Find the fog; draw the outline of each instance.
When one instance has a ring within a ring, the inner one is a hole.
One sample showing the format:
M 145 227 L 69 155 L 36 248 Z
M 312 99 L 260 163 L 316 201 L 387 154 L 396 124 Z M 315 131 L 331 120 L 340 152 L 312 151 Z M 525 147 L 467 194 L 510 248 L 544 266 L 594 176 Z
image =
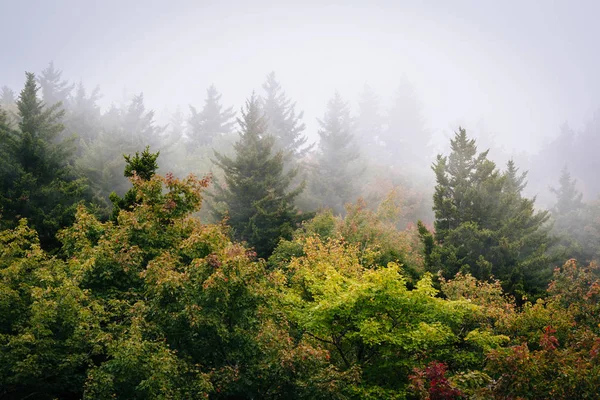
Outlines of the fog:
M 254 89 L 259 92 L 267 74 L 274 70 L 283 89 L 299 111 L 304 111 L 305 134 L 311 143 L 319 140 L 317 119 L 322 117 L 328 100 L 337 89 L 355 115 L 358 109 L 358 95 L 367 83 L 380 98 L 382 110 L 390 109 L 401 82 L 409 82 L 419 102 L 424 126 L 432 138 L 427 156 L 448 149 L 448 140 L 460 124 L 474 137 L 479 137 L 480 147 L 495 147 L 490 154 L 501 164 L 512 157 L 537 177 L 532 156 L 559 135 L 565 123 L 577 133 L 586 127 L 600 104 L 599 58 L 595 49 L 599 29 L 596 20 L 600 7 L 595 1 L 569 2 L 565 1 L 495 2 L 467 1 L 288 2 L 174 1 L 123 1 L 85 2 L 73 0 L 15 2 L 6 0 L 0 3 L 3 61 L 0 65 L 0 81 L 18 93 L 23 83 L 24 71 L 41 72 L 51 60 L 69 82 L 82 82 L 89 91 L 98 85 L 102 95 L 98 103 L 105 111 L 113 104 L 124 104 L 143 91 L 146 108 L 156 110 L 156 121 L 167 124 L 177 107 L 187 112 L 189 106 L 202 107 L 206 88 L 213 83 L 222 95 L 222 104 L 237 111 Z M 548 184 L 530 184 L 531 194 L 542 195 Z M 555 181 L 564 162 L 560 161 L 548 181 Z

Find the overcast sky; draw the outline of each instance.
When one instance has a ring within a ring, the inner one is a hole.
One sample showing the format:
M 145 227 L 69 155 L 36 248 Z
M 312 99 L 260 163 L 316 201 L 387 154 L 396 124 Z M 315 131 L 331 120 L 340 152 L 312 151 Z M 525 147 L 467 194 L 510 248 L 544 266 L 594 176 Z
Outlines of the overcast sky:
M 312 138 L 316 129 L 315 118 L 320 117 L 325 104 L 336 88 L 352 103 L 366 82 L 388 100 L 403 77 L 411 81 L 422 101 L 427 124 L 439 138 L 449 135 L 459 122 L 472 131 L 484 125 L 503 146 L 533 149 L 546 137 L 556 135 L 563 121 L 579 128 L 600 105 L 600 58 L 598 50 L 600 1 L 483 1 L 306 1 L 172 1 L 0 0 L 0 36 L 2 40 L 0 82 L 20 91 L 26 71 L 40 72 L 52 59 L 67 79 L 82 80 L 89 88 L 100 84 L 105 104 L 122 100 L 124 88 L 131 94 L 144 91 L 148 105 L 159 112 L 166 107 L 202 105 L 206 87 L 213 82 L 223 94 L 224 103 L 239 108 L 245 98 L 262 83 L 266 74 L 273 69 L 287 92 L 303 111 Z

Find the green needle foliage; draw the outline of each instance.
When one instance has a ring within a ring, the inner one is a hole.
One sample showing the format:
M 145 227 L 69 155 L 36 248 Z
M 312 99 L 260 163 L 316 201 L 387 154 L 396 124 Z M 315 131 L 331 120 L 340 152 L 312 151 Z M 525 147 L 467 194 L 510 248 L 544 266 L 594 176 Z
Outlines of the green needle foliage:
M 475 140 L 468 138 L 465 130 L 460 128 L 451 142 L 451 154 L 447 157 L 439 155 L 433 166 L 437 182 L 434 195 L 435 233 L 430 233 L 422 223 L 419 228 L 425 248 L 425 258 L 429 269 L 434 272 L 441 271 L 449 278 L 460 272 L 469 272 L 479 279 L 488 279 L 492 276 L 500 279 L 505 289 L 522 297 L 540 294 L 545 288 L 550 277 L 553 259 L 547 252 L 553 241 L 548 233 L 548 212 L 534 210 L 534 200 L 522 197 L 521 192 L 525 184 L 525 175 L 519 173 L 513 162 L 509 161 L 507 171 L 503 173 L 497 169 L 495 163 L 487 158 L 487 151 L 478 154 Z
M 238 120 L 240 140 L 234 145 L 236 158 L 231 158 L 215 152 L 215 163 L 224 170 L 225 186 L 217 186 L 213 199 L 222 205 L 220 209 L 215 206 L 215 215 L 219 218 L 227 217 L 229 225 L 233 228 L 233 235 L 237 240 L 244 241 L 254 248 L 260 257 L 268 258 L 281 238 L 291 239 L 291 235 L 299 219 L 299 215 L 293 201 L 303 189 L 302 185 L 290 191 L 290 187 L 297 170 L 284 173 L 283 152 L 273 153 L 274 139 L 267 130 L 267 123 L 262 111 L 258 98 L 253 95 L 246 103 L 246 107 L 242 112 L 242 118 Z
M 20 218 L 27 218 L 30 225 L 38 232 L 42 248 L 55 249 L 58 245 L 55 235 L 59 229 L 72 223 L 76 207 L 86 193 L 86 181 L 77 175 L 73 167 L 74 144 L 72 140 L 61 140 L 60 136 L 64 129 L 61 121 L 64 114 L 59 103 L 48 107 L 39 99 L 35 75 L 27 72 L 25 87 L 21 92 L 17 103 L 19 124 L 15 130 L 8 127 L 5 116 L 0 116 L 0 134 L 7 145 L 3 150 L 7 157 L 3 162 L 10 162 L 13 166 L 0 169 L 0 181 L 4 182 L 3 194 L 0 198 L 0 208 L 2 216 L 1 226 L 7 228 L 16 226 Z

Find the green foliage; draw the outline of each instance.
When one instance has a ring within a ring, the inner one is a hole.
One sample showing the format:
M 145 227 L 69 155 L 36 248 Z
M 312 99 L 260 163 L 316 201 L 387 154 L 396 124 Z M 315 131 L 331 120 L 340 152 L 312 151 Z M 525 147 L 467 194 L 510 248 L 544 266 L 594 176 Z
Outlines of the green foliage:
M 72 140 L 62 140 L 60 136 L 64 129 L 61 120 L 64 114 L 60 109 L 60 103 L 47 108 L 37 95 L 39 88 L 36 83 L 34 74 L 28 72 L 26 82 L 17 102 L 19 123 L 17 129 L 8 126 L 6 115 L 0 116 L 0 134 L 3 140 L 3 151 L 6 156 L 0 169 L 0 179 L 3 183 L 0 205 L 2 216 L 1 226 L 8 229 L 17 225 L 19 218 L 27 218 L 32 227 L 38 232 L 42 246 L 48 249 L 55 249 L 58 245 L 54 235 L 59 229 L 72 223 L 76 205 L 86 194 L 85 180 L 79 177 L 73 167 L 73 159 L 74 149 Z
M 240 139 L 234 146 L 236 154 L 234 159 L 215 152 L 216 164 L 224 170 L 226 187 L 218 186 L 214 198 L 217 204 L 215 215 L 221 218 L 226 217 L 236 239 L 246 242 L 255 249 L 260 257 L 268 257 L 276 246 L 280 238 L 290 238 L 291 234 L 300 218 L 293 202 L 295 198 L 303 189 L 303 185 L 290 191 L 289 187 L 297 171 L 283 172 L 283 152 L 272 153 L 274 137 L 268 135 L 267 126 L 257 98 L 252 96 L 247 102 L 240 121 Z M 219 202 L 225 207 L 218 209 Z
M 137 151 L 134 156 L 128 155 L 123 155 L 126 162 L 126 166 L 124 172 L 124 176 L 130 178 L 136 176 L 143 180 L 148 181 L 155 175 L 158 168 L 157 159 L 160 153 L 150 153 L 148 145 L 140 155 Z M 135 189 L 130 189 L 123 198 L 119 197 L 115 192 L 111 192 L 110 199 L 113 203 L 113 211 L 112 218 L 115 222 L 118 217 L 120 210 L 126 209 L 130 209 L 134 206 L 137 199 Z
M 541 295 L 549 279 L 553 257 L 548 251 L 553 242 L 546 223 L 549 217 L 547 212 L 534 210 L 534 201 L 520 196 L 524 185 L 525 174 L 519 174 L 513 162 L 509 161 L 506 173 L 498 171 L 494 163 L 487 159 L 487 151 L 478 154 L 474 139 L 468 139 L 465 130 L 461 128 L 451 142 L 452 151 L 448 157 L 439 155 L 433 166 L 437 182 L 434 195 L 435 231 L 432 236 L 423 225 L 419 224 L 419 232 L 425 246 L 427 266 L 433 272 L 442 271 L 445 276 L 454 276 L 458 271 L 469 272 L 479 279 L 487 279 L 495 275 L 507 290 L 520 296 Z
M 220 102 L 221 96 L 213 84 L 206 90 L 207 96 L 203 110 L 198 112 L 196 108 L 190 106 L 191 116 L 188 121 L 190 129 L 188 133 L 192 147 L 211 145 L 215 139 L 232 131 L 234 124 L 235 113 L 232 107 L 224 109 Z
M 362 171 L 357 162 L 360 153 L 353 136 L 352 127 L 348 106 L 337 91 L 334 96 L 327 104 L 327 110 L 323 119 L 318 121 L 320 128 L 318 133 L 320 138 L 315 168 L 310 187 L 311 193 L 319 207 L 330 208 L 337 214 L 343 213 L 345 204 L 353 200 L 356 190 L 355 182 L 359 179 Z
M 262 106 L 267 120 L 268 132 L 275 138 L 275 148 L 282 151 L 289 160 L 286 160 L 293 166 L 312 149 L 312 145 L 306 147 L 307 137 L 303 135 L 305 128 L 305 124 L 301 122 L 303 116 L 303 112 L 296 114 L 295 105 L 286 95 L 276 78 L 275 73 L 273 72 L 267 75 L 265 83 L 262 86 L 265 92 L 264 96 L 261 100 Z
M 362 390 L 377 388 L 402 392 L 406 388 L 409 372 L 424 359 L 445 355 L 444 349 L 459 341 L 458 330 L 464 317 L 473 307 L 462 301 L 447 301 L 437 298 L 430 275 L 425 275 L 416 285 L 415 290 L 409 290 L 397 264 L 392 263 L 377 269 L 369 269 L 362 266 L 359 259 L 359 251 L 356 246 L 347 246 L 336 240 L 322 241 L 316 237 L 307 237 L 304 246 L 304 256 L 293 258 L 287 267 L 281 271 L 287 290 L 283 293 L 284 308 L 296 325 L 303 338 L 323 347 L 331 354 L 331 363 L 340 370 L 360 372 Z M 354 386 L 349 386 L 348 391 L 359 390 Z M 386 376 L 396 376 L 391 382 Z
M 370 210 L 364 200 L 359 199 L 357 204 L 347 204 L 345 217 L 336 216 L 330 211 L 323 211 L 310 220 L 304 222 L 301 228 L 295 231 L 293 241 L 282 240 L 269 260 L 270 264 L 283 269 L 292 258 L 305 255 L 303 249 L 308 238 L 316 236 L 325 241 L 332 239 L 340 240 L 357 248 L 361 265 L 367 268 L 386 267 L 389 262 L 395 262 L 402 266 L 403 272 L 410 278 L 411 284 L 423 273 L 423 262 L 420 252 L 419 244 L 414 231 L 410 230 L 399 231 L 395 226 L 401 210 L 395 200 L 395 193 L 393 190 L 381 203 L 376 211 Z
M 105 315 L 103 307 L 93 299 L 90 293 L 80 287 L 80 271 L 76 266 L 50 257 L 42 250 L 35 231 L 28 227 L 23 219 L 14 230 L 0 232 L 0 323 L 0 397 L 19 398 L 33 397 L 43 399 L 72 397 L 81 392 L 86 378 L 86 369 L 94 357 L 100 353 L 102 333 L 100 327 Z

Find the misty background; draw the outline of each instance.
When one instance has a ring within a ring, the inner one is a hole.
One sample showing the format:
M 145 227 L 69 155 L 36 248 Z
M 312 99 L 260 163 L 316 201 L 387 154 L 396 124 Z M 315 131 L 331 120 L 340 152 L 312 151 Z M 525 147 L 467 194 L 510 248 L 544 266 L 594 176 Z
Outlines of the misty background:
M 558 180 L 559 171 L 574 156 L 556 139 L 566 132 L 576 136 L 589 129 L 600 103 L 598 73 L 600 62 L 595 46 L 599 31 L 596 21 L 600 5 L 593 1 L 515 1 L 493 2 L 463 1 L 283 2 L 187 1 L 58 1 L 0 2 L 0 33 L 5 40 L 0 73 L 1 83 L 19 93 L 26 70 L 39 73 L 51 60 L 69 82 L 82 82 L 89 91 L 99 85 L 101 96 L 98 103 L 105 111 L 113 104 L 123 104 L 142 92 L 146 108 L 155 110 L 157 123 L 166 124 L 179 106 L 186 113 L 190 104 L 201 108 L 207 87 L 213 83 L 222 95 L 222 103 L 237 111 L 253 90 L 259 91 L 266 75 L 273 70 L 287 95 L 304 111 L 305 134 L 310 142 L 317 142 L 318 118 L 322 117 L 327 101 L 337 89 L 355 113 L 363 86 L 367 83 L 380 98 L 382 109 L 392 105 L 398 85 L 409 82 L 420 105 L 424 126 L 432 136 L 428 157 L 447 148 L 449 139 L 460 124 L 465 127 L 481 148 L 492 147 L 490 155 L 501 166 L 512 156 L 522 169 L 530 170 L 528 193 L 538 196 L 538 203 L 549 207 L 548 186 Z M 586 198 L 596 197 L 597 185 L 574 166 L 569 166 Z M 543 148 L 553 148 L 557 156 L 538 156 Z M 580 164 L 587 157 L 573 149 Z

